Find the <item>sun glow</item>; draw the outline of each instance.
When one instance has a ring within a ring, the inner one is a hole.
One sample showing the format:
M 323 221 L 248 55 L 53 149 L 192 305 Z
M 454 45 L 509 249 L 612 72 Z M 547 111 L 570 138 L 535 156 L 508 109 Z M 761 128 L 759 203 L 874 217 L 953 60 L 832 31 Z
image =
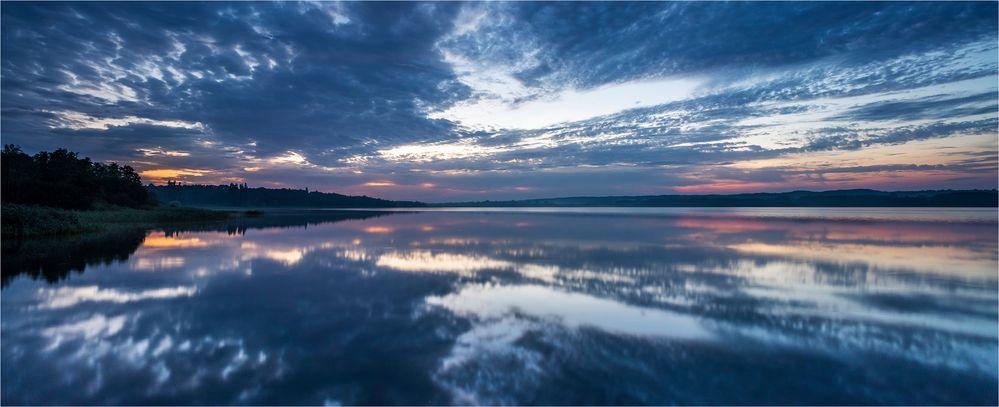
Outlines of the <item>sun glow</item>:
M 140 172 L 140 175 L 144 181 L 161 183 L 171 179 L 174 179 L 188 177 L 200 177 L 211 174 L 213 172 L 208 170 L 186 169 L 156 169 L 152 170 L 147 170 Z
M 375 187 L 389 187 L 396 186 L 397 184 L 391 181 L 384 180 L 386 181 L 375 181 L 367 182 L 363 184 L 364 186 Z

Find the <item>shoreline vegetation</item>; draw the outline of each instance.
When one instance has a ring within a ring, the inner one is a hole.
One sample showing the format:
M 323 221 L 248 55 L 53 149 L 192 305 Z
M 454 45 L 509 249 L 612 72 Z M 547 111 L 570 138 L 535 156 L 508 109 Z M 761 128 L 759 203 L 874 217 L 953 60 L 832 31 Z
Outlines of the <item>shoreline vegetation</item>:
M 725 194 L 653 195 L 625 196 L 580 196 L 515 200 L 427 203 L 416 201 L 394 201 L 364 196 L 351 196 L 298 189 L 249 188 L 244 184 L 214 185 L 184 185 L 171 184 L 163 186 L 146 186 L 150 193 L 158 199 L 196 207 L 226 209 L 260 208 L 279 209 L 330 209 L 345 208 L 360 209 L 393 208 L 512 207 L 882 207 L 999 208 L 999 190 L 948 190 L 884 191 L 865 189 Z
M 414 201 L 395 201 L 363 196 L 352 196 L 299 189 L 250 188 L 245 184 L 213 185 L 180 185 L 174 182 L 159 186 L 150 184 L 145 187 L 134 169 L 126 165 L 97 163 L 64 149 L 28 155 L 15 146 L 5 145 L 2 152 L 2 206 L 0 212 L 3 240 L 50 236 L 65 236 L 127 228 L 151 228 L 174 224 L 221 221 L 264 216 L 260 208 L 329 208 L 489 207 L 765 207 L 999 207 L 999 192 L 995 190 L 947 190 L 913 191 L 839 190 L 819 192 L 804 191 L 721 195 L 614 196 L 441 203 L 430 204 Z
M 422 202 L 412 201 L 396 201 L 364 196 L 353 196 L 305 189 L 249 187 L 245 184 L 211 185 L 189 184 L 180 185 L 174 182 L 169 182 L 165 185 L 147 185 L 146 189 L 150 195 L 160 202 L 173 202 L 187 207 L 258 208 L 392 208 L 424 207 L 429 205 Z
M 348 211 L 268 210 L 266 216 L 260 216 L 254 211 L 220 211 L 184 208 L 159 208 L 147 210 L 130 210 L 118 208 L 98 211 L 68 211 L 70 216 L 77 216 L 81 221 L 80 233 L 66 234 L 64 229 L 55 234 L 39 234 L 25 238 L 2 239 L 2 279 L 0 287 L 5 287 L 20 275 L 52 282 L 59 281 L 74 272 L 82 272 L 89 266 L 126 261 L 142 244 L 152 229 L 167 236 L 193 232 L 220 232 L 232 235 L 241 235 L 252 229 L 275 228 L 297 228 L 347 220 L 364 219 L 388 215 L 383 212 Z M 40 208 L 49 214 L 55 213 L 47 208 Z M 28 209 L 37 212 L 39 208 Z
M 116 229 L 131 228 L 150 228 L 171 224 L 222 221 L 241 216 L 257 216 L 255 211 L 238 212 L 193 208 L 179 208 L 162 206 L 143 208 L 112 207 L 99 209 L 73 210 L 48 207 L 11 204 L 4 204 L 0 210 L 2 214 L 2 236 L 4 240 L 37 237 L 46 237 L 105 232 Z
M 257 208 L 294 207 L 334 207 L 373 208 L 419 206 L 424 204 L 416 202 L 386 200 L 364 196 L 353 196 L 304 190 L 255 188 L 235 184 L 214 186 L 196 185 L 178 185 L 172 182 L 165 186 L 143 185 L 140 176 L 132 167 L 115 163 L 99 163 L 64 149 L 27 155 L 16 145 L 5 145 L 0 158 L 2 187 L 0 217 L 4 250 L 21 247 L 25 238 L 51 238 L 72 237 L 77 240 L 86 240 L 95 235 L 142 229 L 169 228 L 194 224 L 213 224 L 262 217 L 265 213 Z M 213 206 L 227 206 L 231 208 L 207 208 Z
M 241 214 L 234 212 L 160 205 L 142 184 L 140 176 L 132 167 L 115 163 L 99 163 L 64 149 L 28 155 L 17 146 L 5 145 L 0 155 L 2 198 L 0 209 L 0 221 L 3 241 L 37 237 L 54 237 L 106 232 L 121 229 L 135 229 L 155 227 L 166 224 L 225 220 Z M 252 216 L 248 210 L 241 215 Z

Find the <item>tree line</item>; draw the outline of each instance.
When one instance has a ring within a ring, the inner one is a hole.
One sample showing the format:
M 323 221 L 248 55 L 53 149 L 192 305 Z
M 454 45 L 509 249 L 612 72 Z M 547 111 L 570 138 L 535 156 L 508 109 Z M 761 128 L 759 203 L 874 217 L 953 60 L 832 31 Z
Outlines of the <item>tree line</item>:
M 186 206 L 243 207 L 287 207 L 310 208 L 380 208 L 425 206 L 423 203 L 411 201 L 394 201 L 362 196 L 352 196 L 299 189 L 250 188 L 245 184 L 211 185 L 180 185 L 171 182 L 166 185 L 155 186 L 149 184 L 148 189 L 160 202 Z
M 79 158 L 78 154 L 64 149 L 28 155 L 15 145 L 4 145 L 0 158 L 0 194 L 0 199 L 5 204 L 16 204 L 35 205 L 69 209 L 87 209 L 103 205 L 109 205 L 136 208 L 155 203 L 155 199 L 143 186 L 140 177 L 131 166 L 114 163 L 93 162 L 90 158 Z

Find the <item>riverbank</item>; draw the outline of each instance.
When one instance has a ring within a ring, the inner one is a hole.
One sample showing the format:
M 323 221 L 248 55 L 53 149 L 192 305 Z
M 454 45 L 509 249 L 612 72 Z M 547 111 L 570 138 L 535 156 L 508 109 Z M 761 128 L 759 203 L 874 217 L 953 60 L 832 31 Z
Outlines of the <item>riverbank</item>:
M 24 237 L 61 236 L 95 232 L 101 232 L 124 227 L 151 227 L 164 224 L 175 224 L 193 222 L 219 221 L 243 215 L 237 212 L 192 208 L 158 207 L 139 209 L 116 207 L 97 210 L 67 210 L 48 207 L 21 205 L 3 205 L 0 209 L 0 220 L 2 224 L 2 235 L 4 239 Z

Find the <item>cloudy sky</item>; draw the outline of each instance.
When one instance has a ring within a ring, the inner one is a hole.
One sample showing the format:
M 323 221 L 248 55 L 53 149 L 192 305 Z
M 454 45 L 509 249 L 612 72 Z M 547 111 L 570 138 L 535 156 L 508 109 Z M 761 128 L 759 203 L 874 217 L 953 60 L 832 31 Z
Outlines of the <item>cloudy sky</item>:
M 194 183 L 248 182 L 251 186 L 306 187 L 326 191 L 431 201 L 593 195 L 704 193 L 870 188 L 894 190 L 997 187 L 998 108 L 997 3 L 827 3 L 5 3 L 1 7 L 2 143 L 17 144 L 30 153 L 64 147 L 93 158 L 128 163 L 140 171 L 144 180 L 159 183 L 171 178 Z

